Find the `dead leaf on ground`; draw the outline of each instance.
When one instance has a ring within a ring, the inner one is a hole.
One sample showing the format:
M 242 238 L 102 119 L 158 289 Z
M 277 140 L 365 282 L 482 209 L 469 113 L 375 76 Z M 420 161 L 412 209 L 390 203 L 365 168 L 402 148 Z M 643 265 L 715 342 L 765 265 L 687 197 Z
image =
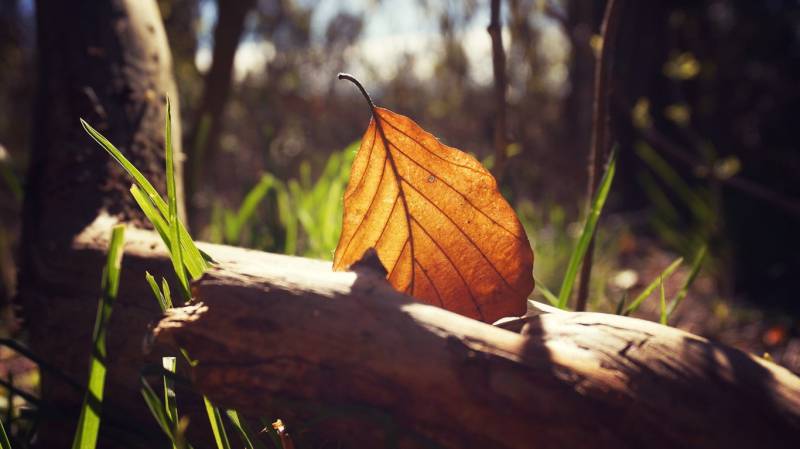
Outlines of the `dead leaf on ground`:
M 525 312 L 525 301 L 533 286 L 532 270 L 533 254 L 525 232 L 514 211 L 499 192 L 494 178 L 474 157 L 441 143 L 409 118 L 375 106 L 360 84 L 349 75 L 340 75 L 340 79 L 348 79 L 357 85 L 369 102 L 372 117 L 352 166 L 351 175 L 344 197 L 343 229 L 334 257 L 334 270 L 345 270 L 373 246 L 388 273 L 387 278 L 393 287 L 422 301 L 483 321 L 492 322 L 501 317 L 519 315 Z

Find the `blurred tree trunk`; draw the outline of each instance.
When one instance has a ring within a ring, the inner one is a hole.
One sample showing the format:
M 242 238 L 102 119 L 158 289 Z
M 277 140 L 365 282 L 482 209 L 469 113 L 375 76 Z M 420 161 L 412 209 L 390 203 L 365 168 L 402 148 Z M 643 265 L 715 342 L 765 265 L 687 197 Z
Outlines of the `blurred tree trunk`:
M 202 185 L 207 185 L 211 167 L 218 149 L 223 120 L 224 109 L 231 90 L 235 55 L 244 28 L 246 15 L 255 4 L 255 0 L 234 0 L 218 4 L 217 23 L 214 32 L 214 42 L 211 65 L 205 77 L 203 91 L 199 104 L 191 123 L 188 136 L 189 168 L 187 190 L 190 209 L 190 221 L 196 228 L 199 223 L 199 210 L 202 210 Z
M 38 55 L 38 94 L 35 105 L 34 134 L 24 202 L 19 297 L 33 352 L 85 386 L 91 342 L 92 325 L 99 296 L 104 249 L 80 249 L 75 240 L 86 228 L 108 214 L 126 222 L 142 223 L 142 215 L 127 191 L 132 182 L 81 128 L 78 119 L 83 117 L 105 135 L 157 186 L 164 185 L 163 152 L 164 94 L 176 99 L 171 59 L 160 14 L 154 0 L 112 0 L 104 2 L 64 2 L 56 0 L 41 0 L 36 3 Z M 109 361 L 100 445 L 107 447 L 114 441 L 136 441 L 139 446 L 148 445 L 159 435 L 138 393 L 138 370 L 144 362 L 138 335 L 158 312 L 155 304 L 134 304 L 122 295 L 115 307 L 122 320 L 112 318 L 108 344 Z M 49 370 L 41 371 L 41 396 L 48 406 L 42 410 L 38 440 L 39 447 L 68 447 L 77 424 L 78 410 L 83 392 L 70 386 Z M 121 293 L 133 288 L 144 294 L 142 272 L 126 269 L 123 262 Z M 175 106 L 173 124 L 177 135 L 180 120 Z

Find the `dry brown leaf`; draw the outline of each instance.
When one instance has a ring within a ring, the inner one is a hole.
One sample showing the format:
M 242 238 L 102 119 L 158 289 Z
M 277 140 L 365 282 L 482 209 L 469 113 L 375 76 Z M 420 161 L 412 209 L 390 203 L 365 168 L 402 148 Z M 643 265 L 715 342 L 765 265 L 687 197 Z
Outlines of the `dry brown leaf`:
M 522 315 L 525 311 L 525 301 L 533 286 L 532 270 L 533 254 L 525 232 L 515 213 L 499 192 L 494 178 L 474 157 L 441 143 L 409 118 L 375 106 L 360 84 L 350 76 L 343 73 L 340 77 L 354 82 L 369 101 L 372 117 L 352 166 L 350 179 L 344 197 L 343 229 L 334 257 L 334 270 L 345 270 L 373 246 L 388 273 L 388 280 L 396 289 L 420 300 L 489 323 L 504 316 Z

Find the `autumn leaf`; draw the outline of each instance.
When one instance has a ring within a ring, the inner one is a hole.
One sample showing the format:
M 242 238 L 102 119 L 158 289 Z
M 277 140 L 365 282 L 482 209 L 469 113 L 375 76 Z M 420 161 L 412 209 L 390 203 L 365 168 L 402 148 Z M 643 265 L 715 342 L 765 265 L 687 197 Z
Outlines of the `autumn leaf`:
M 345 270 L 373 246 L 382 264 L 386 267 L 388 280 L 394 288 L 426 303 L 433 304 L 463 315 L 489 322 L 505 316 L 521 315 L 525 310 L 526 299 L 533 287 L 532 269 L 533 254 L 525 232 L 513 210 L 498 191 L 496 180 L 474 157 L 441 143 L 409 118 L 375 106 L 361 84 L 350 75 L 340 74 L 338 78 L 351 80 L 361 91 L 369 103 L 372 117 L 352 166 L 350 179 L 344 197 L 343 229 L 334 257 L 334 270 Z

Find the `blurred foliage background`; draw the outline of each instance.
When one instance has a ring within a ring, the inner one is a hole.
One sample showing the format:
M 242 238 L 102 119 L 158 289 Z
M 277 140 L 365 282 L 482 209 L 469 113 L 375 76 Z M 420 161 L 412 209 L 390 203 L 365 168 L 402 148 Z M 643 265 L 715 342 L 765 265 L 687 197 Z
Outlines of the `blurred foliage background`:
M 689 260 L 706 244 L 710 254 L 674 324 L 771 357 L 800 372 L 800 306 L 796 285 L 800 269 L 800 154 L 795 133 L 800 105 L 800 4 L 792 0 L 658 0 L 631 3 L 622 16 L 613 69 L 612 127 L 620 146 L 618 173 L 600 229 L 590 310 L 611 311 L 623 296 L 634 296 L 679 255 Z M 341 198 L 357 143 L 370 115 L 353 87 L 336 81 L 337 71 L 356 73 L 380 105 L 409 116 L 446 143 L 472 153 L 489 165 L 493 162 L 494 101 L 488 0 L 159 0 L 171 47 L 183 119 L 187 210 L 193 234 L 202 239 L 274 251 L 330 259 L 340 230 Z M 552 288 L 559 284 L 586 206 L 586 161 L 592 124 L 593 74 L 604 2 L 585 0 L 502 0 L 502 29 L 508 70 L 508 167 L 501 182 L 503 192 L 517 209 L 534 243 L 536 280 Z M 16 253 L 36 77 L 35 4 L 32 0 L 0 0 L 0 300 L 5 324 L 11 322 L 10 301 L 14 294 Z M 677 292 L 688 273 L 686 266 L 665 282 L 668 291 Z M 653 317 L 657 307 L 645 305 L 641 316 Z

